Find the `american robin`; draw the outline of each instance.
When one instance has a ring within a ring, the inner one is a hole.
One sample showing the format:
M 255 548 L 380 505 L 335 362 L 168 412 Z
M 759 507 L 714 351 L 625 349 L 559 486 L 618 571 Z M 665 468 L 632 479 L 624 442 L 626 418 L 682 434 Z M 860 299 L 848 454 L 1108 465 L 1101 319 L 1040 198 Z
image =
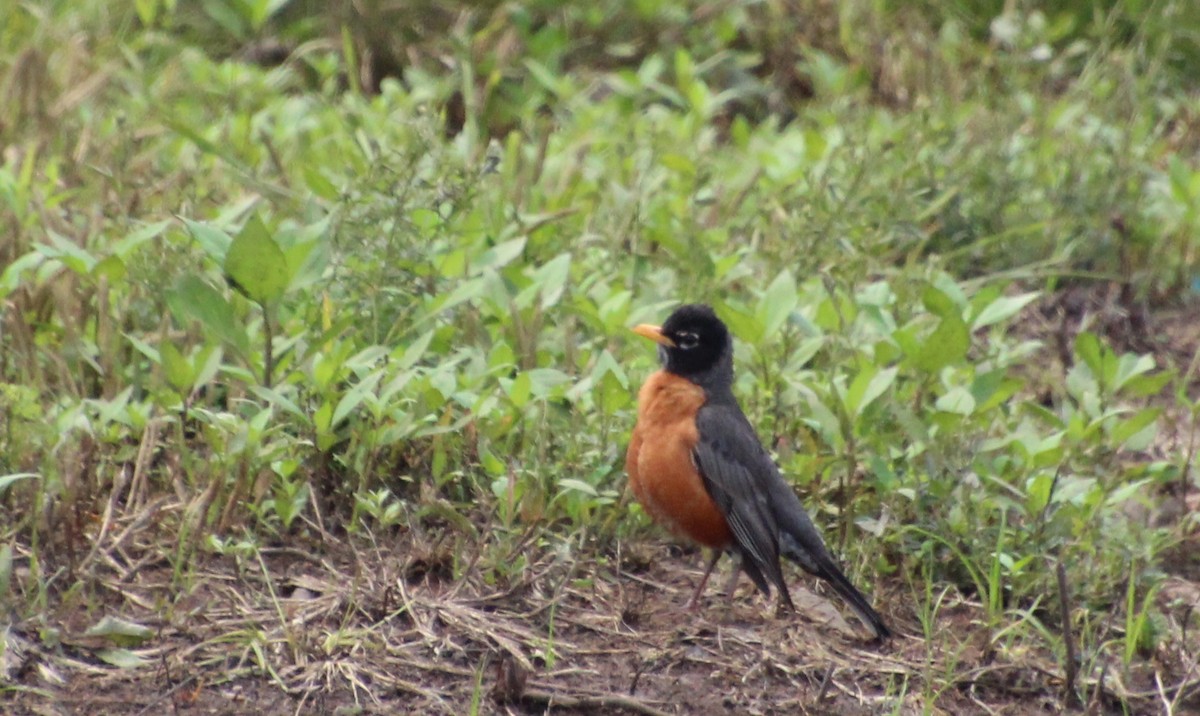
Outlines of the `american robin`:
M 773 584 L 779 591 L 779 606 L 795 611 L 781 568 L 781 554 L 830 584 L 879 640 L 891 635 L 879 614 L 845 576 L 791 487 L 786 483 L 732 394 L 733 352 L 730 332 L 709 306 L 694 304 L 678 307 L 661 327 L 643 324 L 632 330 L 658 343 L 662 369 L 651 375 L 638 392 L 638 418 L 626 456 L 626 467 L 634 495 L 656 522 L 715 551 L 688 606 L 694 607 L 722 553 L 731 552 L 758 588 L 769 596 Z

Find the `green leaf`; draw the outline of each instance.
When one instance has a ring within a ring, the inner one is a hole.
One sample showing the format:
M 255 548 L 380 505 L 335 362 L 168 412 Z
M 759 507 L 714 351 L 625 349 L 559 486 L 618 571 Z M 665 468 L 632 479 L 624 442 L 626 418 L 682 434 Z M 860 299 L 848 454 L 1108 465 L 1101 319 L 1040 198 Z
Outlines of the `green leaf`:
M 394 364 L 396 370 L 403 370 L 411 367 L 417 364 L 425 355 L 434 335 L 434 331 L 430 330 L 422 334 L 411 343 L 407 347 L 400 358 Z
M 954 315 L 961 317 L 961 313 L 959 307 L 951 297 L 944 292 L 932 286 L 928 286 L 922 294 L 922 301 L 927 310 L 937 316 L 944 319 L 949 316 Z
M 972 328 L 979 329 L 1006 320 L 1014 315 L 1040 295 L 1036 292 L 1030 292 L 1014 296 L 1002 296 L 989 304 L 975 316 L 972 322 Z
M 598 493 L 595 487 L 581 480 L 573 478 L 564 478 L 557 481 L 561 488 L 565 490 L 574 490 L 585 494 L 591 497 L 598 497 Z
M 144 27 L 151 27 L 154 25 L 160 5 L 158 0 L 135 0 L 134 5 L 139 20 Z
M 95 264 L 92 269 L 92 275 L 97 278 L 104 278 L 108 280 L 110 284 L 121 281 L 126 276 L 126 266 L 123 260 L 115 255 L 109 255 Z
M 253 301 L 263 306 L 273 303 L 283 296 L 289 281 L 289 273 L 285 255 L 256 214 L 250 217 L 241 231 L 234 239 L 225 258 L 224 267 L 225 273 L 236 288 Z
M 110 616 L 104 616 L 98 623 L 87 629 L 83 636 L 91 638 L 102 638 L 119 647 L 130 647 L 139 646 L 149 640 L 154 634 L 153 630 L 137 623 Z
M 557 304 L 565 288 L 568 279 L 571 262 L 571 253 L 561 253 L 534 273 L 534 283 L 540 296 L 540 302 L 543 308 L 548 308 Z
M 471 267 L 475 274 L 486 268 L 497 269 L 505 266 L 522 254 L 527 241 L 527 237 L 520 237 L 496 245 L 485 251 L 476 259 L 472 262 Z
M 211 259 L 219 263 L 224 262 L 233 240 L 226 232 L 206 222 L 199 222 L 184 218 L 182 220 L 190 235 Z
M 1131 417 L 1118 421 L 1110 431 L 1110 438 L 1118 445 L 1122 445 L 1147 428 L 1152 426 L 1162 412 L 1162 408 L 1152 407 L 1140 410 Z
M 840 449 L 844 442 L 839 420 L 825 403 L 814 393 L 810 391 L 804 391 L 808 407 L 806 414 L 802 421 L 818 433 L 824 441 L 836 449 Z
M 791 272 L 785 269 L 775 278 L 767 288 L 757 306 L 756 317 L 763 327 L 763 336 L 771 336 L 781 329 L 788 317 L 798 304 L 799 298 L 795 280 Z
M 492 451 L 482 446 L 479 451 L 480 464 L 488 474 L 494 477 L 503 476 L 507 474 L 507 467 L 504 462 L 495 456 Z
M 1082 331 L 1076 337 L 1074 348 L 1076 356 L 1083 361 L 1091 371 L 1093 377 L 1099 381 L 1104 380 L 1103 357 L 1105 350 L 1100 341 L 1095 335 L 1086 331 Z
M 25 280 L 24 274 L 41 266 L 48 258 L 39 251 L 33 251 L 22 256 L 11 263 L 0 274 L 0 299 L 6 298 L 10 294 Z
M 549 368 L 536 368 L 522 373 L 530 378 L 533 395 L 540 400 L 550 397 L 556 388 L 571 381 L 571 377 L 560 370 Z
M 51 230 L 47 230 L 47 235 L 51 241 L 52 247 L 40 244 L 34 245 L 48 257 L 59 259 L 62 263 L 74 272 L 82 276 L 90 275 L 98 260 L 90 253 L 73 241 Z
M 528 372 L 522 372 L 513 380 L 507 389 L 508 395 L 514 406 L 518 409 L 523 409 L 531 397 L 532 391 L 532 381 Z
M 966 324 L 956 312 L 951 312 L 944 317 L 939 325 L 925 340 L 914 357 L 914 361 L 917 367 L 929 373 L 936 373 L 945 367 L 963 361 L 970 346 L 970 335 Z
M 36 473 L 15 473 L 1 476 L 0 477 L 0 496 L 1 498 L 10 486 L 21 480 L 28 479 L 41 478 L 40 474 Z
M 112 252 L 115 256 L 123 257 L 142 244 L 159 236 L 169 228 L 173 223 L 170 219 L 144 225 L 133 231 L 125 237 L 113 243 Z
M 322 239 L 304 242 L 291 246 L 285 253 L 285 263 L 289 274 L 287 290 L 295 290 L 309 286 L 324 278 L 325 270 L 328 265 L 331 255 L 329 242 Z
M 366 393 L 373 391 L 383 375 L 382 372 L 375 372 L 346 392 L 339 401 L 332 415 L 331 426 L 336 427 L 354 410 L 361 404 Z
M 185 358 L 177 347 L 168 339 L 159 343 L 159 354 L 166 379 L 172 387 L 181 392 L 190 392 L 193 386 L 194 373 L 191 363 Z
M 967 388 L 963 386 L 956 386 L 937 399 L 935 406 L 938 410 L 959 415 L 968 416 L 974 412 L 976 405 L 975 399 Z
M 847 391 L 845 400 L 847 412 L 857 418 L 870 404 L 887 390 L 894 383 L 898 369 L 894 367 L 881 370 L 876 366 L 868 366 L 857 375 Z
M 132 669 L 141 667 L 148 663 L 146 659 L 127 649 L 121 648 L 107 648 L 96 651 L 95 656 L 108 664 L 125 669 Z
M 167 304 L 177 321 L 186 326 L 192 320 L 198 321 L 212 335 L 234 348 L 244 357 L 250 353 L 249 338 L 244 327 L 236 320 L 233 308 L 225 297 L 209 284 L 193 274 L 186 274 L 179 279 L 166 296 Z
M 1115 392 L 1121 390 L 1129 380 L 1155 369 L 1155 359 L 1149 355 L 1124 354 L 1117 361 L 1110 390 Z
M 7 543 L 0 547 L 0 598 L 6 601 L 10 598 L 13 572 L 12 567 L 13 550 L 11 544 Z
M 217 345 L 206 345 L 193 358 L 191 362 L 195 372 L 192 382 L 192 387 L 197 388 L 210 382 L 216 374 L 220 367 L 223 356 L 222 350 Z

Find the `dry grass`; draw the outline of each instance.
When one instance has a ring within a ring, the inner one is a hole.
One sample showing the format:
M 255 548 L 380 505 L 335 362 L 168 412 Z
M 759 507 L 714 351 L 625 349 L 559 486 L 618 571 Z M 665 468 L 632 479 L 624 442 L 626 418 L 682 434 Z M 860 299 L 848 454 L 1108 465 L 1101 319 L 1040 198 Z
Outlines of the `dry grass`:
M 8 712 L 23 714 L 121 713 L 600 713 L 689 714 L 1056 713 L 1064 710 L 1064 675 L 1054 654 L 1005 649 L 1004 635 L 987 640 L 980 606 L 948 589 L 935 598 L 928 630 L 921 629 L 919 599 L 894 580 L 876 587 L 876 599 L 901 636 L 882 646 L 870 645 L 825 598 L 797 588 L 800 615 L 781 617 L 743 579 L 731 605 L 713 589 L 702 611 L 689 612 L 683 607 L 699 573 L 699 554 L 681 554 L 664 544 L 626 544 L 609 553 L 572 557 L 562 549 L 527 549 L 528 568 L 506 583 L 472 565 L 460 579 L 451 580 L 407 534 L 379 544 L 329 537 L 321 544 L 245 550 L 241 557 L 196 553 L 186 578 L 173 580 L 170 523 L 183 507 L 158 501 L 135 514 L 111 518 L 78 589 L 64 589 L 41 623 L 11 623 L 6 632 L 5 681 L 20 688 L 6 697 Z M 1200 706 L 1200 637 L 1172 624 L 1175 634 L 1142 670 L 1123 670 L 1115 655 L 1085 662 L 1078 681 L 1090 712 L 1181 713 Z M 118 669 L 100 659 L 111 640 L 88 635 L 85 629 L 107 615 L 148 626 L 155 635 L 135 650 L 141 665 Z M 1200 604 L 1200 584 L 1178 575 L 1159 596 L 1185 614 Z M 1107 628 L 1118 643 L 1115 614 Z

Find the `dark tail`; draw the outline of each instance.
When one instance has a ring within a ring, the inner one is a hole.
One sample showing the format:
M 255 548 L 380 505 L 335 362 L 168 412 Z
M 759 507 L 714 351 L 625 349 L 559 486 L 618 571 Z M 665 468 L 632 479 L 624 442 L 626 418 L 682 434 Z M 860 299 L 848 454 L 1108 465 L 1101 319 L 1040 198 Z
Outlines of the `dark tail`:
M 800 531 L 801 537 L 810 537 L 805 545 L 792 534 L 784 533 L 781 545 L 783 554 L 809 572 L 826 581 L 854 612 L 863 623 L 873 631 L 877 639 L 881 640 L 890 637 L 891 633 L 880 615 L 875 611 L 866 598 L 848 579 L 818 537 L 811 539 L 815 531 Z
M 853 585 L 832 560 L 828 559 L 818 564 L 817 576 L 828 582 L 831 586 L 853 611 L 860 620 L 874 632 L 877 639 L 881 640 L 889 638 L 892 634 L 880 615 L 876 612 L 861 592 Z

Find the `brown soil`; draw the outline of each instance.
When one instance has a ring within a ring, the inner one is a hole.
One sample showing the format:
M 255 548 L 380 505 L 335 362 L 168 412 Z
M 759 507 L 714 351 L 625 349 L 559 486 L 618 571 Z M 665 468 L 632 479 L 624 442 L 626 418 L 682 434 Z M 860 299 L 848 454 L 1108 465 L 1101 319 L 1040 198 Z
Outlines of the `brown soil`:
M 0 697 L 0 708 L 13 714 L 297 714 L 413 713 L 444 714 L 486 713 L 771 714 L 980 713 L 1045 714 L 1062 712 L 1062 675 L 1052 654 L 985 652 L 978 606 L 947 593 L 926 640 L 909 596 L 894 584 L 876 591 L 876 600 L 899 635 L 886 644 L 871 644 L 827 601 L 794 580 L 799 614 L 779 615 L 743 578 L 731 604 L 715 586 L 695 613 L 684 606 L 699 576 L 700 554 L 676 554 L 668 544 L 637 544 L 596 564 L 575 562 L 561 550 L 547 550 L 524 573 L 530 578 L 495 588 L 479 573 L 457 582 L 441 582 L 409 545 L 364 550 L 339 542 L 316 554 L 293 549 L 265 550 L 263 562 L 207 555 L 189 579 L 190 589 L 173 594 L 168 566 L 144 569 L 121 585 L 116 577 L 99 580 L 107 604 L 103 608 L 61 607 L 48 625 L 21 624 L 9 630 L 9 646 L 21 658 L 13 679 L 23 690 Z M 1167 664 L 1163 662 L 1131 682 L 1090 674 L 1094 713 L 1110 713 L 1122 700 L 1133 713 L 1157 713 L 1153 678 L 1172 684 L 1187 679 L 1186 664 Z M 118 669 L 99 658 L 106 643 L 82 632 L 106 614 L 151 627 L 156 635 L 134 650 L 142 665 Z M 1187 600 L 1197 585 L 1179 577 L 1173 593 Z M 56 646 L 38 629 L 47 626 L 61 629 Z M 1194 694 L 1178 706 L 1200 708 Z

